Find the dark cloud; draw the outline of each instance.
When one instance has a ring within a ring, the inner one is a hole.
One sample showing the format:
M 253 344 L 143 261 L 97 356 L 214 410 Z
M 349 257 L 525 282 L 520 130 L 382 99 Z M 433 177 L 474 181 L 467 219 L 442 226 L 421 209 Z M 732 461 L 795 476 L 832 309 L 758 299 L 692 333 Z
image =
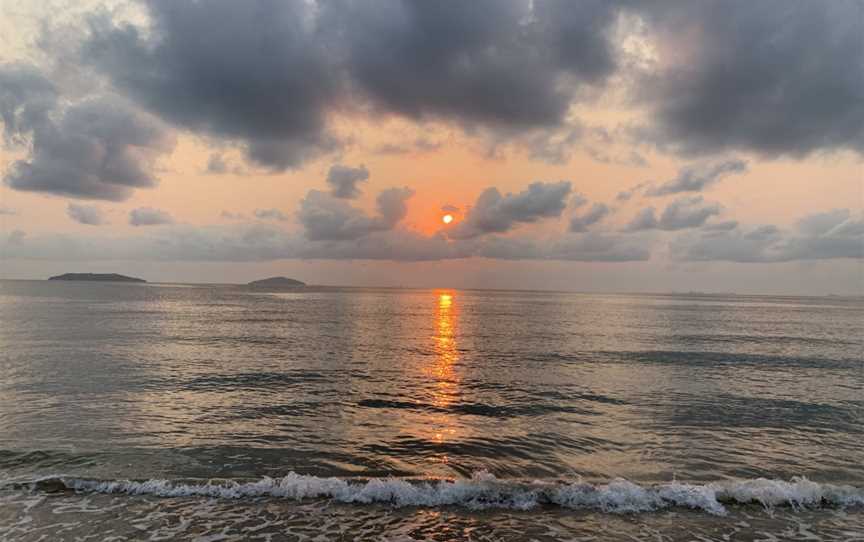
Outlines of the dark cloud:
M 712 0 L 645 3 L 636 8 L 645 16 L 656 39 L 664 43 L 662 50 L 681 53 L 664 59 L 665 68 L 647 75 L 640 83 L 646 105 L 653 111 L 654 126 L 649 129 L 650 137 L 683 153 L 710 154 L 730 150 L 750 151 L 769 156 L 802 156 L 817 150 L 849 149 L 864 153 L 864 38 L 864 4 L 856 0 L 817 2 L 805 0 Z
M 78 56 L 112 81 L 113 87 L 172 123 L 194 131 L 240 143 L 251 160 L 277 170 L 299 167 L 307 160 L 339 149 L 343 143 L 327 125 L 330 115 L 347 112 L 457 123 L 471 134 L 516 141 L 534 159 L 563 163 L 578 143 L 597 161 L 635 166 L 644 165 L 645 158 L 634 150 L 616 151 L 573 116 L 574 105 L 587 103 L 604 91 L 618 98 L 617 88 L 635 88 L 650 121 L 640 134 L 676 152 L 707 154 L 734 151 L 800 156 L 816 150 L 849 149 L 864 153 L 864 13 L 860 1 L 765 0 L 755 3 L 743 0 L 643 2 L 592 0 L 475 0 L 471 2 L 407 0 L 296 0 L 181 2 L 154 0 L 143 3 L 149 19 L 136 24 L 112 21 L 106 11 L 90 17 L 90 32 Z M 656 42 L 657 62 L 639 72 L 614 34 L 624 28 Z M 52 85 L 19 70 L 8 92 L 18 104 L 22 93 L 14 88 L 41 89 L 50 100 Z M 420 137 L 413 143 L 395 142 L 378 147 L 377 153 L 397 153 L 436 150 L 440 143 Z M 0 113 L 10 127 L 20 121 L 0 97 Z M 646 23 L 626 26 L 636 16 Z
M 414 194 L 413 190 L 407 188 L 393 188 L 382 191 L 376 199 L 378 216 L 370 216 L 363 211 L 352 206 L 344 200 L 317 190 L 311 190 L 301 202 L 298 216 L 304 228 L 306 238 L 312 241 L 333 241 L 356 240 L 375 232 L 391 230 L 407 215 L 407 200 Z
M 590 226 L 599 222 L 610 214 L 611 210 L 605 203 L 595 203 L 589 210 L 582 214 L 576 215 L 571 218 L 569 225 L 569 231 L 574 232 L 586 232 Z
M 42 192 L 78 198 L 122 201 L 130 197 L 135 189 L 155 186 L 157 182 L 153 170 L 155 158 L 173 149 L 174 139 L 157 121 L 114 100 L 93 99 L 67 107 L 57 123 L 45 117 L 27 126 L 31 133 L 32 143 L 29 157 L 13 163 L 5 173 L 4 182 L 15 190 Z
M 379 109 L 417 119 L 426 117 L 447 118 L 461 123 L 500 126 L 553 126 L 562 121 L 579 85 L 601 83 L 615 68 L 614 46 L 607 35 L 618 9 L 614 3 L 598 1 L 574 3 L 563 1 L 526 2 L 519 0 L 479 0 L 466 3 L 452 0 L 439 2 L 378 0 L 373 2 L 345 0 L 324 3 L 325 21 L 344 37 L 343 45 L 347 69 L 353 81 Z
M 730 175 L 748 172 L 747 162 L 737 159 L 733 159 L 720 162 L 698 164 L 682 167 L 676 177 L 656 187 L 652 187 L 646 191 L 646 195 L 653 196 L 661 196 L 685 192 L 698 192 Z
M 415 0 L 377 1 L 333 0 L 314 3 L 297 0 L 250 3 L 219 0 L 204 3 L 155 0 L 145 3 L 151 23 L 148 29 L 91 16 L 89 37 L 80 56 L 110 78 L 115 86 L 170 122 L 200 132 L 246 143 L 249 158 L 275 169 L 296 168 L 307 159 L 338 148 L 339 143 L 327 128 L 327 115 L 348 103 L 369 102 L 377 110 L 414 119 L 430 118 L 495 129 L 561 126 L 571 104 L 586 86 L 599 86 L 616 70 L 616 47 L 610 35 L 619 10 L 617 3 L 595 0 L 573 3 L 562 0 L 547 0 L 530 3 L 522 0 L 492 0 L 427 2 Z M 412 147 L 420 151 L 436 150 L 440 144 L 419 137 Z M 400 151 L 402 146 L 391 146 L 381 151 Z
M 852 217 L 848 210 L 836 210 L 814 214 L 799 220 L 796 233 L 782 231 L 774 225 L 761 226 L 747 230 L 735 229 L 724 231 L 704 231 L 679 237 L 671 245 L 673 257 L 680 260 L 693 261 L 713 261 L 717 260 L 749 263 L 797 261 L 848 258 L 859 259 L 864 258 L 864 217 Z
M 299 166 L 303 161 L 337 147 L 338 143 L 326 129 L 326 109 L 337 100 L 339 83 L 326 42 L 320 37 L 311 3 L 300 0 L 270 1 L 251 3 L 220 0 L 205 2 L 176 2 L 169 0 L 155 0 L 145 3 L 152 27 L 146 32 L 138 27 L 94 17 L 91 21 L 91 35 L 81 55 L 109 77 L 114 84 L 147 108 L 173 123 L 200 132 L 242 142 L 246 145 L 248 158 L 265 166 L 280 170 Z
M 129 224 L 133 226 L 144 226 L 157 225 L 174 224 L 174 219 L 170 214 L 162 210 L 149 207 L 142 207 L 131 210 L 129 214 Z
M 357 185 L 361 182 L 368 180 L 370 176 L 368 169 L 363 165 L 357 167 L 353 167 L 334 164 L 329 169 L 326 180 L 331 189 L 331 193 L 334 197 L 346 199 L 355 199 L 360 195 L 360 191 Z
M 492 187 L 483 191 L 468 212 L 464 220 L 450 230 L 449 236 L 455 239 L 468 239 L 490 233 L 505 233 L 521 223 L 533 223 L 545 218 L 560 217 L 566 206 L 566 200 L 571 190 L 571 183 L 566 180 L 555 183 L 536 182 L 529 185 L 527 189 L 517 194 L 501 195 L 497 188 Z
M 67 207 L 67 215 L 73 220 L 79 223 L 87 225 L 93 225 L 97 226 L 105 223 L 104 215 L 99 207 L 90 205 L 85 205 L 70 203 Z
M 666 207 L 658 220 L 655 216 L 654 207 L 649 207 L 641 210 L 636 216 L 626 227 L 626 231 L 638 231 L 656 229 L 671 231 L 698 227 L 704 225 L 709 218 L 720 213 L 721 209 L 720 204 L 704 202 L 701 196 L 683 197 L 675 200 Z
M 288 221 L 289 217 L 285 213 L 278 209 L 274 208 L 268 209 L 256 209 L 254 212 L 254 216 L 259 219 L 266 220 Z

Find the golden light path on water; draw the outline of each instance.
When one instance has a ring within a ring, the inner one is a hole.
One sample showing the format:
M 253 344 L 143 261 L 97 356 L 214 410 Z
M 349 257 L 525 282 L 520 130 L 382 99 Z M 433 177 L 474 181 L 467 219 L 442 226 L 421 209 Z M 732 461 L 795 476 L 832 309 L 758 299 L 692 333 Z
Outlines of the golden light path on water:
M 435 319 L 434 334 L 432 338 L 434 342 L 435 359 L 427 369 L 428 375 L 434 380 L 435 386 L 432 399 L 433 406 L 443 409 L 451 405 L 455 400 L 459 390 L 459 377 L 454 368 L 459 359 L 457 343 L 458 309 L 454 299 L 454 293 L 447 291 L 436 292 L 437 303 L 434 315 Z M 456 438 L 456 429 L 449 414 L 442 413 L 435 416 L 432 439 L 439 445 Z M 439 457 L 440 462 L 447 463 L 449 458 L 444 454 Z

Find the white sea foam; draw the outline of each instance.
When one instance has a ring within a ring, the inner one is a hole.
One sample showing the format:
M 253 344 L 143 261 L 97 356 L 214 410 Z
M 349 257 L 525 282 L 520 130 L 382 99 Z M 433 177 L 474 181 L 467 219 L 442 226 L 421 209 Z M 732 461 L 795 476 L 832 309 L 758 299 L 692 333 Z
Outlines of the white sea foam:
M 359 480 L 302 475 L 292 472 L 281 478 L 264 478 L 255 482 L 211 481 L 201 483 L 160 480 L 135 481 L 127 480 L 110 481 L 60 477 L 47 477 L 35 482 L 37 487 L 60 487 L 77 491 L 116 494 L 149 495 L 163 497 L 200 497 L 235 499 L 268 497 L 297 500 L 326 498 L 337 502 L 359 504 L 384 503 L 396 506 L 434 507 L 439 506 L 461 506 L 472 509 L 499 508 L 525 510 L 541 505 L 551 505 L 574 509 L 589 509 L 612 513 L 639 513 L 674 507 L 696 509 L 720 516 L 727 514 L 726 505 L 756 503 L 766 507 L 789 506 L 793 508 L 827 506 L 843 507 L 864 505 L 864 489 L 846 485 L 821 484 L 804 478 L 794 478 L 790 481 L 762 479 L 695 484 L 675 482 L 642 486 L 623 479 L 616 479 L 606 484 L 566 483 L 543 481 L 529 482 L 499 479 L 486 472 L 476 473 L 471 479 L 422 481 L 393 478 L 378 478 Z

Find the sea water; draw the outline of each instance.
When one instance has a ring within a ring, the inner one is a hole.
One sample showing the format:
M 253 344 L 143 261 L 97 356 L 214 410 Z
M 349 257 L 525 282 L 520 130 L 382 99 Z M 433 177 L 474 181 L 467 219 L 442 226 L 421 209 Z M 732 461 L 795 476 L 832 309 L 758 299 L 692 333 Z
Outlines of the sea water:
M 268 293 L 230 286 L 0 281 L 0 540 L 864 540 L 864 300 L 859 298 L 710 295 L 604 295 L 546 292 L 314 288 Z

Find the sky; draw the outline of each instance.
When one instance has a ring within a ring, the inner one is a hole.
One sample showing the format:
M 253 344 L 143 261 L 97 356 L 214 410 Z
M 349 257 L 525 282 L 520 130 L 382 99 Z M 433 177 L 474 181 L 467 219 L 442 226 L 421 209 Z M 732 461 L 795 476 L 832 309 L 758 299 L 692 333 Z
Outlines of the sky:
M 278 274 L 325 285 L 540 289 L 631 292 L 686 291 L 864 296 L 864 1 L 759 0 L 753 1 L 447 0 L 74 1 L 0 1 L 0 278 L 42 278 L 65 272 L 117 272 L 156 281 L 237 283 Z

